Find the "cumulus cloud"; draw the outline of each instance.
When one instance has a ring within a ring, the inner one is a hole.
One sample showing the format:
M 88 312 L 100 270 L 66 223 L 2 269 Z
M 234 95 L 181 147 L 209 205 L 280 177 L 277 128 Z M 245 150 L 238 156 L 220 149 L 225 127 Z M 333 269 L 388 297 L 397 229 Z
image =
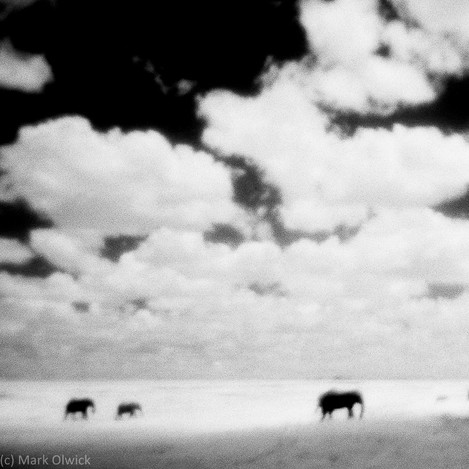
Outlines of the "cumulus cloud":
M 382 43 L 389 48 L 389 52 L 396 59 L 402 62 L 411 64 L 424 70 L 429 75 L 434 77 L 453 76 L 459 77 L 464 72 L 465 64 L 465 53 L 458 48 L 457 42 L 446 34 L 429 33 L 427 30 L 415 27 L 410 27 L 400 21 L 393 21 L 386 25 L 381 38 Z
M 49 230 L 45 229 L 32 231 L 30 237 L 30 245 L 34 252 L 42 256 L 52 264 L 58 268 L 74 274 L 86 274 L 101 269 L 106 268 L 107 262 L 96 255 L 91 248 L 84 243 L 82 239 L 64 233 L 56 230 Z
M 33 255 L 30 249 L 25 245 L 13 239 L 4 238 L 0 238 L 0 263 L 22 263 L 30 259 Z
M 408 15 L 413 19 L 418 21 L 425 28 L 439 32 L 443 32 L 456 34 L 460 34 L 462 38 L 468 39 L 468 34 L 467 23 L 469 19 L 469 6 L 465 0 L 394 0 L 394 2 L 401 12 Z
M 283 203 L 280 212 L 288 229 L 313 230 L 332 230 L 339 225 L 358 226 L 368 219 L 373 211 L 380 208 L 417 207 L 433 206 L 451 198 L 460 197 L 467 188 L 468 146 L 463 136 L 447 136 L 435 128 L 408 128 L 400 126 L 385 130 L 374 129 L 360 130 L 351 137 L 342 136 L 339 129 L 331 130 L 330 113 L 351 111 L 366 114 L 391 113 L 405 106 L 412 106 L 433 101 L 441 91 L 447 78 L 464 74 L 464 55 L 452 36 L 396 18 L 390 21 L 381 16 L 378 1 L 339 0 L 334 2 L 306 1 L 301 2 L 301 17 L 314 58 L 272 67 L 263 77 L 264 88 L 258 96 L 245 98 L 226 91 L 213 91 L 199 101 L 199 113 L 207 122 L 202 141 L 226 156 L 235 153 L 251 158 L 265 173 L 267 181 L 279 188 Z
M 469 145 L 462 136 L 447 136 L 436 128 L 408 128 L 397 125 L 391 129 L 363 129 L 348 139 L 328 130 L 328 121 L 318 108 L 311 104 L 299 86 L 281 80 L 254 99 L 236 96 L 228 92 L 213 92 L 200 102 L 200 111 L 208 123 L 203 135 L 206 144 L 225 154 L 238 153 L 249 156 L 265 171 L 267 179 L 279 188 L 283 199 L 281 211 L 289 228 L 312 230 L 331 229 L 341 224 L 352 225 L 365 221 L 371 212 L 382 207 L 394 208 L 433 206 L 443 201 L 463 194 L 469 182 Z
M 434 100 L 448 76 L 464 74 L 465 56 L 456 36 L 424 19 L 424 14 L 412 9 L 419 22 L 383 19 L 376 1 L 342 0 L 302 2 L 301 15 L 311 50 L 304 60 L 273 66 L 260 78 L 261 92 L 248 97 L 217 89 L 199 97 L 199 114 L 206 124 L 201 141 L 218 156 L 180 145 L 172 146 L 159 131 L 96 131 L 84 117 L 66 117 L 21 129 L 17 143 L 2 148 L 1 169 L 7 173 L 1 196 L 6 200 L 23 199 L 55 224 L 31 231 L 28 246 L 4 239 L 6 262 L 24 262 L 32 252 L 61 270 L 43 278 L 0 272 L 0 333 L 3 350 L 15 359 L 17 370 L 0 358 L 0 365 L 10 373 L 32 374 L 31 363 L 41 362 L 43 372 L 69 377 L 127 377 L 279 377 L 305 377 L 341 374 L 357 376 L 424 376 L 430 367 L 439 376 L 455 376 L 463 368 L 467 323 L 469 260 L 469 222 L 447 218 L 431 208 L 466 192 L 469 181 L 469 146 L 463 135 L 449 135 L 436 128 L 394 126 L 386 129 L 360 129 L 348 136 L 330 122 L 335 112 L 386 113 Z M 268 233 L 253 240 L 242 231 L 246 221 L 242 206 L 253 217 L 270 208 L 297 234 L 288 245 L 279 246 Z M 228 168 L 217 160 L 225 158 L 235 172 L 255 168 L 255 182 L 269 188 L 274 200 L 269 208 L 260 198 L 252 201 Z M 342 225 L 361 227 L 345 242 L 334 234 L 319 241 L 306 233 L 323 229 L 331 233 Z M 90 368 L 77 371 L 76 362 L 92 363 Z
M 123 254 L 118 263 L 97 259 L 83 249 L 77 250 L 77 244 L 53 232 L 37 232 L 33 238 L 33 246 L 50 259 L 56 254 L 58 262 L 71 271 L 78 271 L 77 264 L 82 263 L 80 273 L 74 281 L 76 287 L 63 289 L 54 284 L 58 290 L 75 292 L 78 296 L 75 300 L 89 299 L 113 307 L 135 300 L 136 308 L 158 308 L 158 304 L 172 301 L 182 309 L 190 311 L 206 308 L 208 304 L 218 305 L 212 309 L 216 312 L 222 302 L 227 308 L 232 298 L 243 296 L 250 300 L 253 307 L 266 296 L 272 296 L 277 301 L 292 305 L 299 301 L 308 304 L 353 300 L 376 301 L 392 298 L 409 298 L 424 295 L 429 284 L 454 284 L 465 285 L 469 272 L 469 226 L 463 221 L 449 219 L 429 209 L 388 210 L 384 209 L 368 222 L 354 238 L 343 244 L 336 236 L 321 243 L 308 239 L 301 239 L 283 250 L 271 241 L 246 242 L 236 248 L 205 242 L 201 233 L 162 229 L 155 232 L 134 251 Z M 48 279 L 29 279 L 21 296 L 41 297 L 30 285 L 43 286 L 45 292 L 49 283 L 71 279 L 65 274 L 55 274 Z M 284 291 L 284 295 L 260 295 L 251 289 L 252 285 L 277 285 Z M 4 274 L 4 285 L 17 285 L 20 289 L 24 279 Z M 85 299 L 82 292 L 88 292 Z
M 108 263 L 105 268 L 90 270 L 75 278 L 59 272 L 46 279 L 25 279 L 5 274 L 0 275 L 0 288 L 4 296 L 3 334 L 40 353 L 57 354 L 67 362 L 85 356 L 103 359 L 92 374 L 106 373 L 109 352 L 120 357 L 121 365 L 111 360 L 113 369 L 126 376 L 123 366 L 147 355 L 154 365 L 169 360 L 150 376 L 174 376 L 176 363 L 180 373 L 214 375 L 213 362 L 223 362 L 225 376 L 239 376 L 250 354 L 253 376 L 273 376 L 287 371 L 269 365 L 283 359 L 295 376 L 321 373 L 319 357 L 330 356 L 335 371 L 346 371 L 350 363 L 334 360 L 332 355 L 353 347 L 360 359 L 366 361 L 370 353 L 381 354 L 391 349 L 396 363 L 404 363 L 411 357 L 429 359 L 423 350 L 434 345 L 426 340 L 443 327 L 445 332 L 438 335 L 437 344 L 453 352 L 459 350 L 460 325 L 465 322 L 466 294 L 450 299 L 436 299 L 427 294 L 432 283 L 464 285 L 469 273 L 469 228 L 466 222 L 449 219 L 428 209 L 408 210 L 385 210 L 369 221 L 356 237 L 344 244 L 334 237 L 321 244 L 305 238 L 282 250 L 270 241 L 244 243 L 236 249 L 204 242 L 201 233 L 160 230 L 155 232 L 134 251 L 123 254 L 118 263 Z M 260 294 L 250 288 L 253 284 L 280 285 L 285 294 Z M 392 369 L 382 370 L 376 360 L 365 365 L 366 373 L 393 374 Z M 87 312 L 75 312 L 73 301 L 87 302 L 90 306 Z M 65 340 L 69 347 L 68 353 L 57 352 Z M 133 373 L 146 373 L 150 371 L 137 366 Z M 46 366 L 54 362 L 62 369 L 59 359 L 51 358 Z M 421 339 L 419 348 L 411 345 Z M 348 372 L 364 373 L 350 368 Z
M 34 209 L 44 214 L 61 228 L 96 229 L 102 232 L 135 234 L 148 232 L 160 226 L 192 227 L 205 228 L 210 226 L 212 222 L 230 222 L 237 213 L 235 205 L 231 202 L 232 190 L 229 172 L 221 163 L 216 163 L 210 154 L 193 151 L 189 146 L 179 145 L 174 147 L 157 131 L 136 131 L 124 133 L 117 129 L 104 133 L 99 133 L 92 128 L 86 119 L 78 117 L 65 117 L 34 126 L 22 128 L 17 143 L 2 148 L 1 168 L 5 171 L 12 195 L 27 200 Z
M 374 0 L 359 1 L 355 0 L 340 0 L 333 2 L 310 0 L 302 2 L 301 18 L 306 30 L 311 50 L 316 59 L 312 68 L 300 69 L 296 72 L 306 84 L 312 98 L 336 111 L 352 111 L 360 113 L 390 113 L 404 106 L 413 106 L 433 101 L 437 97 L 439 78 L 460 73 L 462 65 L 460 55 L 451 41 L 444 37 L 427 31 L 409 27 L 398 21 L 386 22 L 379 14 L 378 2 Z
M 17 51 L 7 39 L 0 43 L 0 87 L 20 90 L 26 92 L 33 93 L 42 91 L 45 85 L 53 79 L 52 72 L 49 65 L 46 60 L 42 55 L 36 55 Z

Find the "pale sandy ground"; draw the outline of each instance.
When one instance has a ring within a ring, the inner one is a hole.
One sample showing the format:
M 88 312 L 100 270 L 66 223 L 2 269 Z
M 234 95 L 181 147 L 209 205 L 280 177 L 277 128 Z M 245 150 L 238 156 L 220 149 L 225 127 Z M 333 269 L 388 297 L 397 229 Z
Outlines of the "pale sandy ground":
M 36 457 L 43 455 L 49 456 L 48 466 L 32 464 L 28 467 L 81 467 L 77 465 L 53 465 L 51 459 L 53 455 L 88 456 L 91 464 L 86 467 L 117 469 L 172 468 L 208 469 L 253 468 L 279 469 L 286 468 L 341 468 L 438 469 L 469 468 L 469 417 L 438 415 L 409 420 L 403 419 L 380 419 L 347 420 L 340 416 L 331 421 L 319 422 L 317 414 L 309 425 L 295 425 L 266 429 L 211 433 L 185 434 L 161 434 L 156 427 L 148 427 L 135 422 L 124 422 L 113 427 L 99 428 L 87 427 L 88 422 L 58 425 L 45 431 L 35 428 L 1 428 L 0 433 L 0 454 L 8 455 L 13 454 L 16 458 L 16 467 L 27 467 L 19 464 L 18 455 Z

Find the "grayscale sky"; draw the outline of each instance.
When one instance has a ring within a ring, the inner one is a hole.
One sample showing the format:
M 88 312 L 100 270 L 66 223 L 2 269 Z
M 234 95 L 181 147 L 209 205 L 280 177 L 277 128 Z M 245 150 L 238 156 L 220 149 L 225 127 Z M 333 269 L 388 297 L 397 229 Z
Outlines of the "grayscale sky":
M 0 377 L 41 379 L 126 378 L 451 378 L 469 378 L 469 141 L 469 2 L 449 0 L 263 0 L 247 2 L 181 1 L 177 8 L 144 2 L 56 0 L 52 1 L 3 1 L 0 17 L 0 97 L 2 101 L 0 144 Z

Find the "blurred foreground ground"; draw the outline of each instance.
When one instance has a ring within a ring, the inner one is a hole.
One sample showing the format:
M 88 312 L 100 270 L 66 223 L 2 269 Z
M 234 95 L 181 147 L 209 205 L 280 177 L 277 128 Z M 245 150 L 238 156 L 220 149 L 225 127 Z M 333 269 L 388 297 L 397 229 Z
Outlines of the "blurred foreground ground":
M 86 467 L 111 469 L 128 468 L 182 468 L 193 469 L 212 468 L 216 469 L 243 468 L 343 468 L 438 469 L 469 468 L 469 420 L 461 417 L 440 416 L 414 421 L 350 421 L 339 419 L 301 426 L 289 426 L 267 429 L 176 435 L 153 432 L 147 427 L 120 428 L 112 431 L 95 430 L 85 432 L 79 431 L 43 434 L 35 433 L 2 435 L 2 453 L 9 455 L 13 454 L 18 468 L 19 455 L 24 460 L 27 455 L 38 458 L 45 454 L 49 464 L 29 464 L 22 467 L 79 467 L 77 463 L 51 464 L 61 455 L 71 458 L 88 456 L 90 464 Z

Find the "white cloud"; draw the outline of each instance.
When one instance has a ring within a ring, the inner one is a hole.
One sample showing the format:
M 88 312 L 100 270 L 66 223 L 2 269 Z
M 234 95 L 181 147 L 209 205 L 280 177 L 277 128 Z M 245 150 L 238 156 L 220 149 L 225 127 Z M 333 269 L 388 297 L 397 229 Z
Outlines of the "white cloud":
M 86 299 L 84 290 L 77 281 L 73 279 L 71 275 L 62 273 L 55 273 L 45 279 L 34 277 L 24 277 L 17 275 L 12 275 L 2 272 L 0 275 L 0 290 L 5 300 L 24 300 L 31 304 L 58 303 L 62 304 L 66 303 L 69 305 L 71 301 L 77 300 Z
M 33 254 L 29 248 L 23 244 L 16 240 L 12 239 L 4 238 L 0 238 L 0 262 L 15 263 L 21 263 L 25 262 L 31 258 Z
M 26 199 L 32 207 L 50 217 L 60 228 L 89 229 L 112 233 L 144 233 L 161 226 L 206 228 L 214 222 L 230 222 L 238 212 L 231 200 L 232 190 L 229 172 L 221 163 L 216 163 L 210 154 L 195 151 L 184 145 L 173 146 L 157 131 L 136 131 L 125 133 L 115 129 L 103 134 L 95 131 L 85 119 L 78 117 L 66 117 L 34 126 L 22 128 L 17 143 L 2 148 L 2 168 L 6 171 L 12 194 Z
M 403 12 L 408 14 L 414 19 L 420 22 L 422 26 L 430 30 L 440 33 L 452 33 L 461 35 L 462 38 L 469 39 L 469 4 L 464 0 L 393 0 L 396 4 Z
M 238 248 L 205 242 L 202 232 L 214 222 L 239 222 L 228 171 L 209 154 L 181 146 L 172 147 L 158 132 L 96 132 L 84 118 L 70 117 L 23 129 L 17 143 L 2 149 L 2 166 L 7 172 L 13 196 L 22 197 L 53 220 L 57 228 L 31 232 L 31 249 L 68 273 L 55 273 L 44 280 L 0 273 L 0 334 L 19 371 L 25 373 L 36 359 L 48 373 L 74 378 L 76 359 L 91 363 L 86 376 L 159 376 L 309 376 L 341 374 L 359 376 L 424 376 L 430 368 L 437 376 L 455 376 L 465 368 L 468 291 L 454 298 L 432 298 L 429 284 L 452 285 L 467 289 L 469 274 L 469 222 L 449 219 L 430 208 L 440 202 L 463 195 L 469 183 L 469 145 L 462 136 L 447 135 L 435 128 L 362 129 L 349 137 L 332 128 L 320 105 L 362 112 L 391 112 L 403 105 L 413 105 L 434 99 L 445 76 L 462 74 L 464 58 L 455 38 L 441 35 L 442 29 L 409 27 L 398 22 L 385 23 L 379 18 L 375 1 L 304 2 L 302 16 L 317 64 L 291 63 L 264 76 L 265 87 L 257 97 L 241 97 L 220 89 L 200 98 L 200 114 L 207 122 L 202 141 L 226 156 L 236 153 L 250 157 L 282 193 L 281 213 L 289 228 L 320 230 L 361 223 L 361 230 L 345 243 L 333 236 L 321 243 L 304 238 L 283 249 L 270 240 L 243 242 Z M 98 256 L 103 235 L 112 233 L 151 233 L 145 241 L 114 264 Z M 28 258 L 29 249 L 4 239 L 3 245 L 15 263 Z M 374 54 L 381 42 L 389 47 L 389 58 Z M 72 307 L 77 300 L 91 305 L 79 312 Z
M 419 31 L 419 35 L 425 46 L 415 40 L 416 33 L 398 22 L 388 24 L 378 15 L 378 2 L 374 0 L 338 0 L 334 2 L 324 2 L 317 0 L 304 0 L 301 5 L 301 19 L 306 31 L 312 53 L 316 59 L 312 67 L 299 67 L 296 72 L 297 77 L 307 89 L 312 99 L 335 110 L 355 111 L 359 113 L 390 113 L 403 106 L 412 106 L 433 101 L 437 95 L 439 81 L 435 81 L 439 73 L 445 76 L 460 72 L 460 58 L 448 40 Z M 383 58 L 376 53 L 382 46 L 389 46 L 389 54 Z M 396 25 L 402 26 L 398 34 Z
M 380 40 L 390 48 L 390 52 L 394 58 L 405 63 L 413 64 L 414 66 L 424 70 L 429 74 L 437 76 L 458 76 L 462 74 L 464 70 L 464 52 L 460 50 L 455 40 L 445 34 L 432 34 L 425 30 L 407 26 L 399 21 L 391 21 L 386 27 Z
M 328 131 L 326 119 L 307 98 L 300 86 L 287 82 L 282 78 L 254 99 L 238 97 L 228 92 L 215 92 L 206 96 L 200 103 L 200 112 L 207 122 L 203 137 L 205 143 L 227 155 L 234 153 L 250 156 L 266 173 L 267 179 L 279 187 L 283 198 L 282 213 L 288 227 L 312 230 L 331 229 L 340 224 L 354 225 L 366 220 L 370 211 L 384 207 L 396 208 L 433 206 L 445 200 L 461 196 L 469 185 L 469 143 L 461 136 L 449 136 L 434 128 L 408 128 L 397 125 L 390 130 L 380 129 L 361 129 L 353 137 L 344 137 Z
M 457 355 L 461 348 L 462 326 L 467 324 L 468 295 L 451 300 L 434 300 L 424 297 L 428 281 L 462 282 L 469 277 L 469 225 L 462 221 L 450 220 L 429 210 L 384 211 L 371 220 L 357 236 L 345 244 L 334 238 L 320 244 L 304 239 L 282 251 L 270 242 L 250 243 L 235 249 L 203 243 L 199 234 L 160 230 L 134 252 L 125 254 L 119 263 L 106 270 L 96 270 L 75 280 L 64 274 L 56 274 L 46 279 L 26 279 L 5 274 L 0 275 L 0 288 L 3 292 L 1 325 L 4 347 L 14 339 L 24 349 L 31 348 L 47 358 L 41 369 L 56 366 L 64 376 L 69 376 L 68 360 L 87 357 L 95 364 L 86 375 L 105 376 L 109 368 L 119 376 L 127 376 L 122 364 L 145 358 L 155 365 L 150 369 L 136 363 L 130 376 L 177 376 L 212 375 L 211 363 L 222 362 L 224 376 L 237 378 L 250 360 L 250 376 L 278 376 L 290 369 L 292 377 L 337 372 L 380 376 L 425 375 L 426 367 L 398 366 L 419 357 L 426 362 L 433 356 L 434 347 L 440 347 Z M 246 287 L 253 281 L 279 281 L 288 296 L 255 294 Z M 95 301 L 99 306 L 88 313 L 73 312 L 71 301 Z M 447 369 L 445 360 L 440 358 L 431 369 L 441 376 L 455 376 L 456 364 Z M 148 299 L 147 304 L 133 309 L 118 309 L 119 305 L 142 295 Z M 362 371 L 348 361 L 335 358 L 354 348 L 354 357 L 365 364 Z M 380 360 L 370 360 L 369 355 L 380 356 L 386 352 L 394 354 L 388 369 L 380 369 Z M 22 355 L 13 355 L 17 363 L 28 363 Z M 324 357 L 329 357 L 329 368 L 322 370 Z
M 377 12 L 375 0 L 337 0 L 333 2 L 325 2 L 312 0 L 301 2 L 301 21 L 305 28 L 311 49 L 317 54 L 319 65 L 328 68 L 341 64 L 352 68 L 359 67 L 374 51 L 379 40 L 382 25 Z
M 27 92 L 40 92 L 46 84 L 52 80 L 52 72 L 45 58 L 41 55 L 36 55 L 20 52 L 15 49 L 8 40 L 4 40 L 0 45 L 0 87 L 15 89 Z
M 387 376 L 377 362 L 366 358 L 371 354 L 378 356 L 387 350 L 394 354 L 393 364 L 405 362 L 407 357 L 430 356 L 435 345 L 428 337 L 435 336 L 439 346 L 457 352 L 462 324 L 466 324 L 467 294 L 451 300 L 436 300 L 425 297 L 428 284 L 433 282 L 465 284 L 469 274 L 469 223 L 450 219 L 429 209 L 381 210 L 356 236 L 345 244 L 333 237 L 322 243 L 304 239 L 283 250 L 270 241 L 244 243 L 236 249 L 204 242 L 200 233 L 161 229 L 155 232 L 135 251 L 124 254 L 119 262 L 97 269 L 84 268 L 78 278 L 58 273 L 46 279 L 28 279 L 3 273 L 0 277 L 0 286 L 3 296 L 2 334 L 47 356 L 45 367 L 55 365 L 67 376 L 66 361 L 85 356 L 96 359 L 96 376 L 105 374 L 109 366 L 120 376 L 127 376 L 117 360 L 106 358 L 110 351 L 124 363 L 144 357 L 152 361 L 163 376 L 212 374 L 211 362 L 222 361 L 225 376 L 237 377 L 251 355 L 253 377 L 285 373 L 275 365 L 280 361 L 298 376 L 317 372 L 321 367 L 317 357 L 330 356 L 332 368 L 359 374 L 349 362 L 334 359 L 333 354 L 353 348 L 360 359 L 366 361 L 366 373 Z M 60 259 L 68 258 L 72 270 L 77 262 L 76 241 L 62 239 L 53 229 L 35 232 L 34 247 L 42 246 L 44 256 L 57 250 Z M 277 284 L 286 295 L 269 294 L 259 295 L 248 289 L 253 283 L 268 285 Z M 94 305 L 88 313 L 73 312 L 72 301 L 85 301 Z M 154 376 L 154 372 L 136 364 L 133 375 Z M 446 366 L 441 360 L 433 369 L 444 376 Z M 425 370 L 406 367 L 404 372 L 425 374 Z M 146 301 L 131 307 L 130 301 L 141 298 Z M 408 348 L 418 340 L 420 345 L 409 354 Z
M 190 304 L 188 312 L 211 304 L 215 312 L 220 302 L 229 305 L 235 296 L 246 296 L 254 307 L 261 298 L 249 289 L 254 284 L 262 286 L 278 285 L 278 290 L 287 295 L 278 299 L 292 305 L 302 300 L 310 304 L 334 301 L 374 301 L 380 298 L 400 298 L 425 295 L 428 283 L 450 283 L 465 284 L 469 274 L 469 224 L 463 221 L 449 219 L 429 209 L 383 210 L 367 222 L 359 233 L 345 244 L 333 236 L 321 244 L 305 238 L 282 250 L 271 241 L 245 243 L 236 248 L 204 242 L 201 233 L 162 229 L 155 232 L 135 251 L 124 254 L 117 264 L 97 259 L 84 249 L 77 249 L 78 242 L 48 231 L 34 232 L 33 246 L 53 262 L 55 253 L 59 264 L 73 272 L 81 269 L 74 288 L 66 287 L 65 290 L 54 284 L 60 291 L 73 290 L 77 300 L 85 298 L 102 303 L 103 307 L 117 307 L 137 298 L 144 298 L 156 308 L 160 301 L 177 305 Z M 69 281 L 65 274 L 57 274 L 41 283 L 31 280 L 25 286 L 25 291 L 17 296 L 43 297 L 32 287 L 33 283 L 48 292 L 50 282 Z M 3 289 L 20 288 L 23 281 L 5 276 Z
M 40 229 L 31 231 L 30 238 L 30 246 L 36 253 L 41 255 L 58 268 L 74 274 L 89 274 L 98 270 L 102 270 L 109 266 L 109 262 L 100 258 L 79 238 L 71 236 L 53 229 Z

